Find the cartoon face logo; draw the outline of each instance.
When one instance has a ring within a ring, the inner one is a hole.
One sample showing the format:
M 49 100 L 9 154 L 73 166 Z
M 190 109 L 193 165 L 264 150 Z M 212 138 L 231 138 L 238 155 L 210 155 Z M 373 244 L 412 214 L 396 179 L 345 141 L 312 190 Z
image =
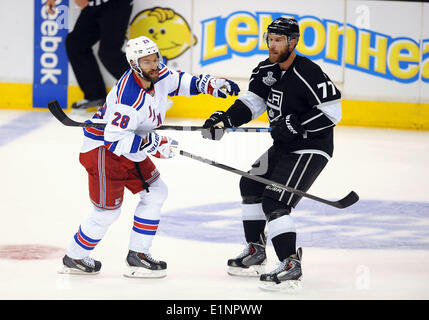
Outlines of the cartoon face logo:
M 142 11 L 135 16 L 130 24 L 127 34 L 128 39 L 132 39 L 141 36 L 146 36 L 154 41 L 157 45 L 162 55 L 168 60 L 173 59 L 179 56 L 192 46 L 197 43 L 197 39 L 192 33 L 188 24 L 184 18 L 172 9 L 166 8 L 156 7 Z

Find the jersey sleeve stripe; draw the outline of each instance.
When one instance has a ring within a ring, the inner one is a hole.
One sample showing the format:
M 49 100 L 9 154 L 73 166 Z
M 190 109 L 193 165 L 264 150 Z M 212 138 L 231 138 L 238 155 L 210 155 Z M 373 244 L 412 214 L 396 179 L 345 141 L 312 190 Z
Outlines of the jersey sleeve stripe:
M 304 125 L 314 120 L 323 115 L 323 112 L 320 112 L 319 114 L 301 123 L 301 125 Z
M 126 72 L 125 72 L 119 80 L 116 85 L 117 86 L 116 95 L 118 96 L 121 85 L 125 77 L 129 74 L 130 70 Z
M 247 91 L 247 92 L 241 95 L 238 99 L 245 105 L 249 108 L 252 114 L 252 120 L 255 119 L 261 115 L 266 111 L 268 102 L 267 102 L 256 94 L 251 91 Z
M 122 80 L 122 84 L 121 82 L 117 96 L 117 103 L 121 103 L 122 94 L 123 94 L 125 86 L 129 78 L 129 75 L 128 75 Z
M 200 94 L 200 93 L 197 87 L 197 82 L 198 78 L 194 76 L 192 76 L 190 87 L 190 95 L 196 95 Z
M 309 153 L 318 154 L 324 157 L 329 161 L 331 158 L 327 153 L 321 150 L 313 149 L 304 149 L 300 150 L 297 150 L 292 152 L 292 153 L 299 154 L 305 154 Z
M 309 89 L 316 99 L 319 105 L 320 103 L 321 105 L 321 102 L 318 96 L 317 95 L 308 83 L 298 72 L 295 67 L 293 69 L 295 74 L 300 78 Z
M 167 66 L 166 68 L 165 66 L 163 69 L 159 71 L 159 76 L 164 75 L 168 70 Z
M 264 65 L 258 67 L 257 70 L 258 71 L 252 71 L 252 75 L 254 74 L 258 74 L 260 70 L 261 69 L 271 67 L 275 65 L 276 63 L 272 64 Z
M 119 141 L 114 141 L 116 142 L 110 143 L 108 144 L 107 147 L 109 151 L 113 152 L 115 151 Z
M 315 129 L 309 129 L 305 131 L 309 132 L 317 132 L 331 127 L 335 125 L 334 122 L 333 124 L 323 127 Z
M 84 129 L 84 136 L 85 136 L 91 139 L 96 140 L 103 141 L 104 139 L 104 135 L 95 135 L 91 133 Z
M 86 130 L 88 132 L 98 136 L 103 136 L 104 134 L 104 129 L 95 128 L 91 127 L 87 127 L 83 129 Z
M 83 128 L 84 136 L 94 140 L 103 141 L 104 139 L 104 129 L 95 128 L 91 127 L 85 127 Z M 87 120 L 86 123 L 93 123 L 89 120 Z
M 327 117 L 335 124 L 339 123 L 342 117 L 342 111 L 340 99 L 335 100 L 331 101 L 322 104 L 316 107 L 325 114 L 326 118 Z
M 136 101 L 132 106 L 132 108 L 137 108 L 142 100 L 144 94 L 143 90 L 140 90 L 139 96 L 138 97 Z
M 176 96 L 177 96 L 180 88 L 182 78 L 184 73 L 180 71 L 178 71 L 179 75 L 179 80 L 177 88 L 174 92 L 173 95 Z
M 137 106 L 136 110 L 139 111 L 141 109 L 145 102 L 146 94 L 147 93 L 143 93 L 142 101 L 139 106 Z
M 131 148 L 130 153 L 136 153 L 139 149 L 140 143 L 141 145 L 142 138 L 140 136 L 136 135 L 135 134 L 134 140 L 133 140 Z
M 154 82 L 156 83 L 162 80 L 168 76 L 170 74 L 167 72 L 165 73 L 161 76 L 159 77 L 157 81 Z

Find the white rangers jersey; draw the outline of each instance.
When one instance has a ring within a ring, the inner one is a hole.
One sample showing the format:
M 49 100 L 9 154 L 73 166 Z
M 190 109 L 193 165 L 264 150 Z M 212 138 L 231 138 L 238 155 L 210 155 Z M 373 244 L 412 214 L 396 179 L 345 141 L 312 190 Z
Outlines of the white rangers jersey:
M 112 152 L 119 156 L 123 155 L 133 161 L 142 161 L 147 157 L 146 153 L 139 150 L 140 145 L 149 132 L 162 125 L 164 121 L 168 103 L 168 97 L 177 95 L 190 96 L 200 94 L 195 84 L 198 78 L 187 73 L 170 69 L 165 64 L 160 64 L 159 71 L 159 78 L 150 89 L 145 89 L 140 85 L 140 81 L 130 69 L 126 72 L 108 94 L 104 105 L 97 111 L 92 119 L 86 122 L 101 123 L 106 123 L 106 127 L 102 129 L 94 128 L 84 128 L 84 139 L 81 152 L 87 152 L 93 149 L 104 145 Z

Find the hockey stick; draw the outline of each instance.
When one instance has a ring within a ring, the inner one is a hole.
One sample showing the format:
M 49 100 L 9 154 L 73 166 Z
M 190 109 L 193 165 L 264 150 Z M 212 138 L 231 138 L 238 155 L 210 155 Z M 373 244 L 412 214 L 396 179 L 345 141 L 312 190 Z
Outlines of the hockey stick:
M 269 186 L 290 192 L 291 193 L 317 201 L 340 209 L 346 208 L 354 204 L 359 200 L 359 196 L 353 191 L 352 191 L 345 197 L 337 201 L 329 201 L 293 188 L 283 185 L 256 175 L 252 175 L 248 173 L 211 160 L 198 156 L 179 149 L 180 155 L 193 159 L 197 160 L 224 170 L 234 173 Z
M 67 116 L 59 104 L 57 100 L 53 100 L 48 103 L 48 108 L 55 118 L 59 120 L 62 124 L 66 126 L 79 127 L 88 127 L 103 128 L 107 125 L 103 123 L 94 123 L 78 122 L 73 120 Z M 170 130 L 193 131 L 199 131 L 206 130 L 199 126 L 190 126 L 168 125 L 163 125 L 155 130 Z M 229 132 L 270 132 L 272 128 L 245 127 L 247 128 L 228 128 L 223 130 Z
M 304 197 L 341 209 L 350 206 L 358 201 L 359 199 L 358 195 L 352 190 L 346 197 L 337 201 L 329 201 L 290 187 L 282 185 L 270 180 L 257 176 L 252 175 L 248 173 L 225 165 L 199 156 L 194 155 L 186 151 L 180 150 L 180 154 L 189 158 L 197 160 L 208 164 L 240 175 L 264 184 L 279 188 L 298 195 Z M 104 128 L 106 124 L 98 123 L 84 123 L 75 121 L 69 118 L 64 112 L 57 100 L 53 100 L 48 103 L 48 107 L 51 113 L 65 126 L 82 127 L 93 127 Z M 199 131 L 204 130 L 200 127 L 192 126 L 162 126 L 157 129 L 167 129 L 191 131 Z M 267 132 L 271 130 L 271 128 L 229 128 L 225 130 L 247 132 Z

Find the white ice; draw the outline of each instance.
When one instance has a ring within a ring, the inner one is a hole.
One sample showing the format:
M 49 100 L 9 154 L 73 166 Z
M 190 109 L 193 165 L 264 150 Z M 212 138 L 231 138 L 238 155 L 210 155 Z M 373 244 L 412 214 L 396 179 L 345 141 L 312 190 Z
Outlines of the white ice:
M 429 237 L 418 238 L 424 245 L 420 248 L 380 247 L 359 249 L 339 248 L 335 239 L 326 238 L 324 247 L 303 247 L 303 290 L 293 293 L 273 293 L 259 290 L 257 278 L 243 278 L 227 276 L 226 261 L 242 252 L 244 242 L 215 242 L 178 238 L 173 234 L 158 233 L 153 243 L 152 256 L 168 262 L 168 276 L 162 279 L 130 279 L 122 276 L 134 209 L 138 197 L 126 191 L 121 217 L 111 227 L 91 256 L 103 262 L 101 273 L 95 276 L 69 276 L 56 274 L 61 264 L 61 254 L 54 258 L 45 260 L 22 260 L 0 259 L 0 299 L 172 299 L 177 300 L 200 299 L 206 300 L 227 299 L 249 300 L 334 299 L 429 299 Z M 46 116 L 46 124 L 15 139 L 11 134 L 25 130 L 25 126 L 11 131 L 9 143 L 0 145 L 0 210 L 1 214 L 0 245 L 40 244 L 66 249 L 80 223 L 88 214 L 90 205 L 87 188 L 87 176 L 78 159 L 82 135 L 81 129 L 62 126 L 54 117 Z M 363 200 L 429 203 L 429 132 L 381 129 L 356 128 L 340 126 L 336 128 L 334 157 L 308 193 L 332 199 L 343 197 L 353 189 Z M 162 211 L 173 213 L 177 209 L 212 204 L 215 209 L 219 203 L 240 202 L 239 176 L 179 155 L 170 160 L 153 159 L 169 189 L 169 196 Z M 179 140 L 181 149 L 246 171 L 257 157 L 270 145 L 269 133 L 229 133 L 219 142 L 203 140 L 197 132 L 164 131 L 163 133 Z M 353 214 L 344 209 L 333 216 L 298 211 L 291 216 L 312 217 L 304 227 L 310 235 L 317 231 L 322 235 L 340 218 L 355 220 Z M 230 209 L 216 213 L 225 216 L 226 222 L 212 222 L 211 227 L 222 229 L 229 220 L 237 225 L 241 223 L 240 210 Z M 375 232 L 371 224 L 359 228 L 352 228 L 347 236 L 351 239 L 364 239 Z M 28 112 L 22 111 L 0 111 L 0 127 L 4 126 Z M 376 211 L 356 214 L 356 221 L 372 219 L 375 224 L 398 217 L 378 216 Z M 429 224 L 429 213 L 417 206 L 420 215 L 412 217 L 416 227 Z M 183 234 L 201 226 L 187 222 L 187 215 L 179 215 L 174 218 L 183 223 Z M 268 272 L 277 263 L 273 247 L 268 244 Z M 201 124 L 201 121 L 188 121 L 169 119 L 170 124 Z M 399 230 L 396 237 L 408 236 Z M 80 115 L 71 115 L 81 121 Z M 382 239 L 384 234 L 375 234 Z M 402 218 L 407 219 L 407 211 Z

